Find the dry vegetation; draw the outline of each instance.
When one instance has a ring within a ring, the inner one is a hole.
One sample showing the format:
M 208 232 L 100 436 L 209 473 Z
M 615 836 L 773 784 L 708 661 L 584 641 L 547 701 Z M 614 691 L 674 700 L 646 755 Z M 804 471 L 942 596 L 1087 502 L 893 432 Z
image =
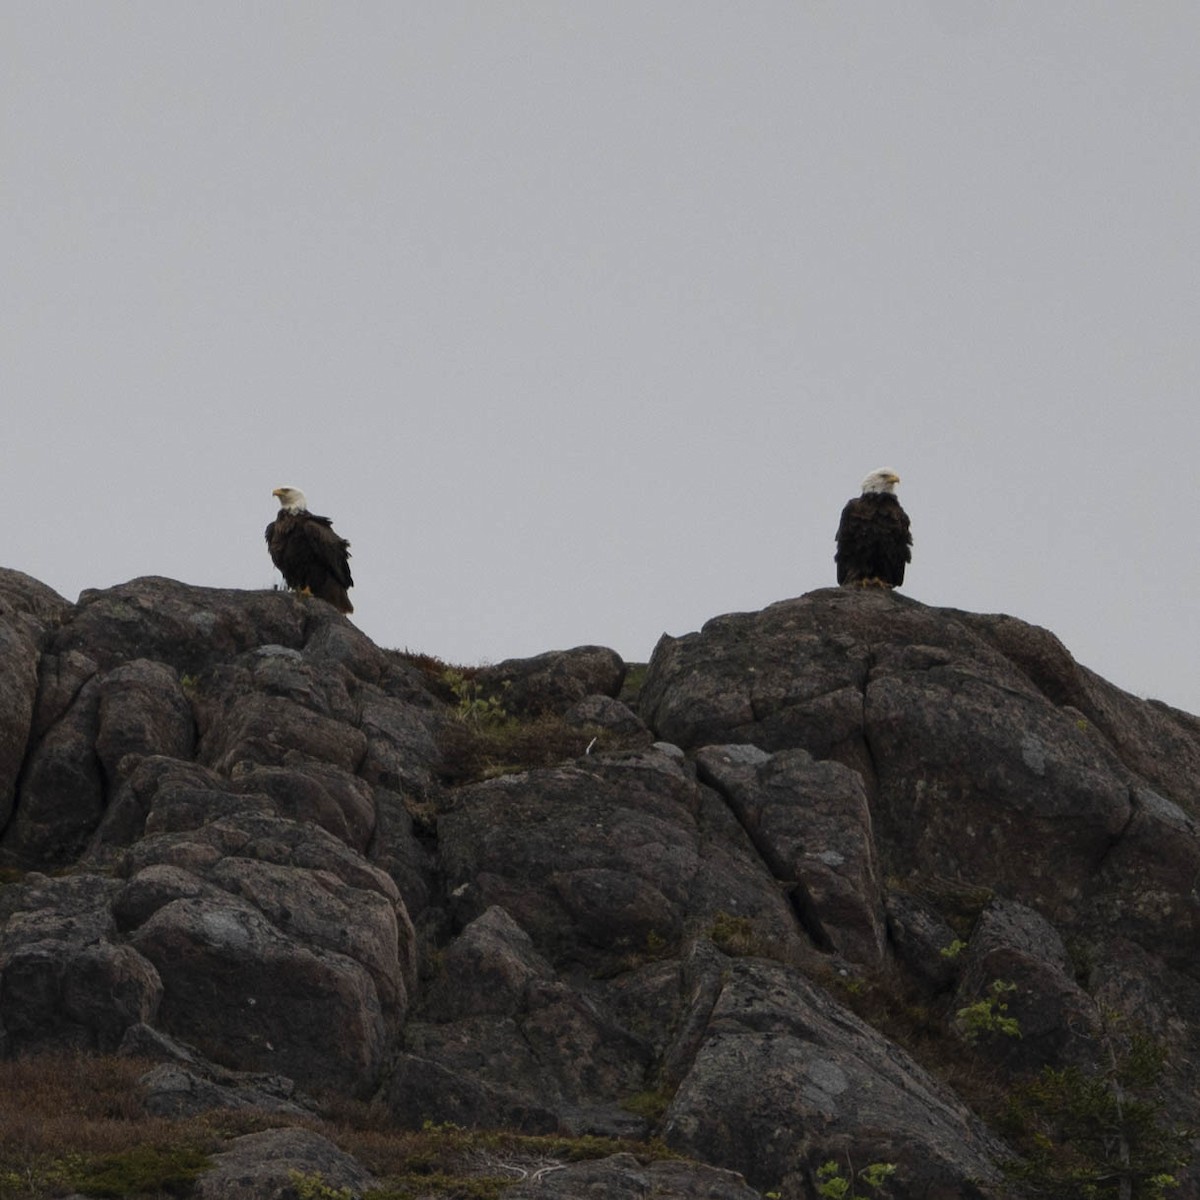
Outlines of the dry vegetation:
M 591 749 L 593 753 L 639 748 L 649 741 L 644 735 L 620 735 L 594 728 L 569 725 L 557 716 L 546 714 L 525 720 L 511 718 L 480 724 L 459 720 L 448 721 L 443 728 L 439 742 L 443 758 L 442 779 L 450 785 L 463 785 L 503 774 L 552 766 L 581 757 Z
M 481 668 L 449 665 L 435 656 L 404 650 L 396 655 L 421 672 L 429 691 L 447 705 L 447 719 L 440 729 L 439 742 L 442 761 L 439 775 L 446 785 L 460 786 L 503 774 L 551 766 L 592 753 L 640 748 L 650 743 L 648 734 L 619 734 L 609 730 L 569 724 L 558 715 L 546 712 L 535 716 L 514 716 L 505 709 L 503 694 L 485 694 L 476 681 Z
M 428 1126 L 420 1131 L 390 1128 L 386 1114 L 370 1106 L 333 1098 L 323 1112 L 304 1121 L 255 1112 L 215 1110 L 198 1117 L 172 1120 L 145 1115 L 137 1079 L 153 1065 L 137 1059 L 56 1053 L 0 1063 L 0 1200 L 47 1200 L 74 1192 L 95 1196 L 142 1198 L 188 1195 L 195 1177 L 230 1138 L 284 1124 L 301 1124 L 323 1134 L 364 1165 L 380 1181 L 369 1200 L 487 1200 L 519 1180 L 551 1172 L 570 1162 L 628 1151 L 644 1159 L 670 1156 L 663 1146 L 590 1137 L 527 1136 L 509 1132 L 470 1131 L 451 1126 Z M 318 1182 L 312 1182 L 312 1195 L 323 1195 Z
M 204 1163 L 206 1153 L 221 1141 L 215 1129 L 200 1122 L 183 1123 L 148 1117 L 140 1105 L 136 1081 L 150 1066 L 139 1060 L 57 1053 L 0 1063 L 0 1197 L 7 1200 L 55 1196 L 74 1190 L 93 1195 L 137 1195 L 139 1182 L 155 1189 L 145 1195 L 185 1184 Z

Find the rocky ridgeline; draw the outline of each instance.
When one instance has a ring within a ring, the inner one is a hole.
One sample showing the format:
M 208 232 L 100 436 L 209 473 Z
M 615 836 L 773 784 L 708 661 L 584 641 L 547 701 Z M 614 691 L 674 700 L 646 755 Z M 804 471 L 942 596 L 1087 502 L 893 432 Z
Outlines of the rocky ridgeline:
M 378 648 L 327 605 L 281 593 L 210 590 L 150 577 L 68 602 L 19 572 L 0 576 L 0 1059 L 67 1047 L 157 1060 L 142 1083 L 151 1115 L 253 1106 L 276 1114 L 278 1129 L 234 1141 L 196 1188 L 199 1195 L 281 1196 L 296 1165 L 355 1195 L 371 1184 L 363 1167 L 293 1121 L 331 1090 L 382 1106 L 398 1128 L 427 1122 L 663 1140 L 679 1160 L 616 1154 L 513 1187 L 508 1196 L 816 1197 L 822 1163 L 895 1164 L 886 1195 L 949 1199 L 1019 1195 L 997 1098 L 1049 1066 L 1109 1081 L 1136 1028 L 1165 1053 L 1142 1098 L 1168 1121 L 1200 1123 L 1200 902 L 1200 721 L 1119 691 L 1076 663 L 1052 634 L 1009 618 L 927 607 L 890 593 L 827 589 L 661 641 L 639 681 L 613 652 L 592 646 L 489 667 L 455 693 L 428 663 Z M 448 760 L 475 719 L 507 716 L 565 728 L 563 761 L 464 782 Z M 1185 1169 L 1177 1196 L 1198 1195 Z

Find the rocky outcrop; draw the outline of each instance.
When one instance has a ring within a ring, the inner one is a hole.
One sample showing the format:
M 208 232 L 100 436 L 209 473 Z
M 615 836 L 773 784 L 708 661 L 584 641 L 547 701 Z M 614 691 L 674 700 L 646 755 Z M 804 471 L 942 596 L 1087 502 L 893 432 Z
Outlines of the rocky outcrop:
M 112 913 L 112 903 L 120 888 L 118 881 L 84 873 L 53 879 L 32 872 L 20 885 L 0 889 L 0 1054 L 7 1056 L 68 1047 L 82 1050 L 115 1051 L 130 1026 L 155 1019 L 162 999 L 163 983 L 153 965 L 120 937 Z
M 610 758 L 584 758 L 570 765 L 507 776 L 459 790 L 438 825 L 439 856 L 459 922 L 469 921 L 493 905 L 503 907 L 529 935 L 537 948 L 561 969 L 585 968 L 595 974 L 611 972 L 631 959 L 677 951 L 687 937 L 706 931 L 722 912 L 753 922 L 764 940 L 784 955 L 804 953 L 806 945 L 783 894 L 764 869 L 745 833 L 718 796 L 698 783 L 684 761 L 657 748 Z
M 465 775 L 444 758 L 474 735 L 435 666 L 380 650 L 328 605 L 289 594 L 195 588 L 151 577 L 66 602 L 24 575 L 1 572 L 0 601 L 0 1058 L 66 1048 L 154 1060 L 142 1084 L 147 1111 L 165 1119 L 214 1107 L 268 1111 L 282 1128 L 232 1142 L 201 1181 L 197 1195 L 286 1195 L 295 1170 L 355 1196 L 371 1183 L 367 1170 L 301 1124 L 322 1094 L 372 1101 L 374 1117 L 402 1130 L 434 1124 L 664 1141 L 682 1160 L 627 1153 L 515 1172 L 507 1195 L 814 1196 L 822 1164 L 893 1163 L 892 1195 L 997 1199 L 1021 1194 L 1005 1167 L 1020 1151 L 989 1125 L 1007 1090 L 1050 1066 L 1107 1079 L 1135 1026 L 1168 1051 L 1152 1099 L 1179 1122 L 1200 1120 L 1192 1063 L 1200 1050 L 1196 947 L 1200 926 L 1200 722 L 1123 694 L 1077 664 L 1052 634 L 1009 618 L 930 608 L 888 593 L 826 589 L 659 642 L 640 689 L 615 652 L 589 645 L 472 672 L 490 718 L 569 729 L 579 758 Z M 1197 1196 L 1196 1183 L 1180 1171 L 1180 1197 Z
M 601 1196 L 608 1200 L 641 1200 L 649 1195 L 659 1200 L 755 1200 L 760 1194 L 750 1188 L 736 1173 L 704 1166 L 694 1162 L 674 1161 L 641 1162 L 631 1154 L 620 1154 L 594 1161 L 574 1164 L 555 1164 L 505 1192 L 507 1200 L 539 1200 L 543 1199 L 570 1200 L 583 1196 Z
M 1005 1152 L 961 1103 L 886 1040 L 792 970 L 776 963 L 739 961 L 726 967 L 708 1016 L 706 1032 L 665 1116 L 664 1137 L 676 1150 L 741 1170 L 750 1183 L 763 1189 L 784 1187 L 801 1196 L 821 1163 L 850 1153 L 857 1162 L 892 1161 L 912 1195 L 975 1198 L 993 1194 L 1003 1183 L 996 1163 Z
M 310 1187 L 328 1189 L 315 1194 L 359 1196 L 376 1182 L 358 1163 L 321 1135 L 301 1128 L 279 1128 L 235 1138 L 225 1152 L 217 1156 L 211 1168 L 198 1181 L 194 1194 L 198 1200 L 289 1200 L 298 1193 L 298 1182 L 308 1181 Z
M 69 606 L 66 601 L 33 579 L 18 572 L 0 569 L 0 827 L 7 823 L 11 815 L 17 780 L 31 735 L 38 700 L 41 651 L 52 629 Z
M 860 775 L 836 762 L 817 762 L 804 750 L 785 751 L 772 755 L 753 746 L 723 745 L 702 748 L 695 757 L 701 776 L 720 791 L 776 879 L 788 886 L 796 913 L 813 942 L 823 950 L 835 950 L 861 964 L 881 967 L 887 949 L 883 893 L 867 796 Z
M 432 700 L 412 704 L 412 672 L 380 651 L 327 608 L 285 594 L 221 592 L 150 579 L 86 595 L 42 631 L 39 694 L 14 687 L 9 698 L 24 696 L 28 738 L 14 806 L 0 841 L 12 864 L 83 871 L 58 881 L 31 876 L 0 894 L 7 920 L 0 930 L 0 1044 L 14 1054 L 57 1042 L 113 1050 L 130 1027 L 144 1022 L 193 1043 L 226 1067 L 280 1072 L 294 1079 L 369 1095 L 400 1035 L 417 976 L 413 926 L 396 882 L 364 857 L 376 834 L 376 791 L 429 788 L 437 755 Z M 36 588 L 20 614 L 45 611 L 45 597 Z
M 479 670 L 474 677 L 483 695 L 499 698 L 508 712 L 528 716 L 549 712 L 561 713 L 590 696 L 616 697 L 620 692 L 625 675 L 625 664 L 616 652 L 601 646 L 583 646 L 567 651 L 552 651 L 527 659 L 511 659 Z
M 699 633 L 659 643 L 643 691 L 643 713 L 658 733 L 686 748 L 730 742 L 750 744 L 767 751 L 799 748 L 854 770 L 867 791 L 883 870 L 901 875 L 939 874 L 1005 890 L 1056 920 L 1077 921 L 1106 905 L 1097 875 L 1128 904 L 1145 888 L 1134 864 L 1141 826 L 1152 826 L 1160 850 L 1180 860 L 1174 903 L 1152 936 L 1172 936 L 1167 926 L 1183 922 L 1190 935 L 1198 907 L 1187 898 L 1183 880 L 1193 840 L 1189 815 L 1200 809 L 1200 774 L 1159 769 L 1154 785 L 1134 769 L 1149 757 L 1148 731 L 1159 730 L 1159 755 L 1194 761 L 1200 741 L 1192 722 L 1083 678 L 1051 635 L 1031 630 L 1018 640 L 1010 618 L 980 618 L 918 605 L 897 596 L 828 589 L 754 613 L 717 618 Z M 1117 714 L 1136 710 L 1142 719 L 1122 721 Z M 1046 649 L 1035 659 L 1030 643 Z

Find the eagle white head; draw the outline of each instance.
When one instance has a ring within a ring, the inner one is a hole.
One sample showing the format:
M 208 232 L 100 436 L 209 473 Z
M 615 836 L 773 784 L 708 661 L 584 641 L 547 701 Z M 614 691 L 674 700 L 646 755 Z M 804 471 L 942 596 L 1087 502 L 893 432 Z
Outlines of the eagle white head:
M 304 493 L 297 488 L 286 486 L 273 489 L 272 495 L 279 499 L 281 510 L 293 513 L 307 511 L 307 501 Z
M 892 470 L 888 468 L 879 468 L 867 475 L 862 483 L 862 494 L 879 493 L 893 493 L 895 487 L 900 481 L 900 477 Z

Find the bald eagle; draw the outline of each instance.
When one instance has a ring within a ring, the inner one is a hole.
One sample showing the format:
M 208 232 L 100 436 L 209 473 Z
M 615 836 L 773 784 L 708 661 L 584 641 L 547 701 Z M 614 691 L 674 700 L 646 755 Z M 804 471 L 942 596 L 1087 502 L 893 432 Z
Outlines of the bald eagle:
M 893 491 L 900 477 L 891 469 L 882 468 L 872 472 L 862 481 L 862 495 L 851 500 L 844 506 L 836 536 L 837 550 L 835 557 L 838 585 L 898 587 L 903 583 L 906 564 L 911 561 L 911 543 L 910 522 Z
M 279 499 L 280 510 L 274 521 L 266 528 L 265 535 L 271 559 L 289 588 L 324 599 L 346 615 L 354 611 L 346 589 L 354 586 L 348 562 L 350 543 L 333 532 L 331 518 L 310 514 L 304 492 L 292 487 L 278 487 L 271 494 Z

